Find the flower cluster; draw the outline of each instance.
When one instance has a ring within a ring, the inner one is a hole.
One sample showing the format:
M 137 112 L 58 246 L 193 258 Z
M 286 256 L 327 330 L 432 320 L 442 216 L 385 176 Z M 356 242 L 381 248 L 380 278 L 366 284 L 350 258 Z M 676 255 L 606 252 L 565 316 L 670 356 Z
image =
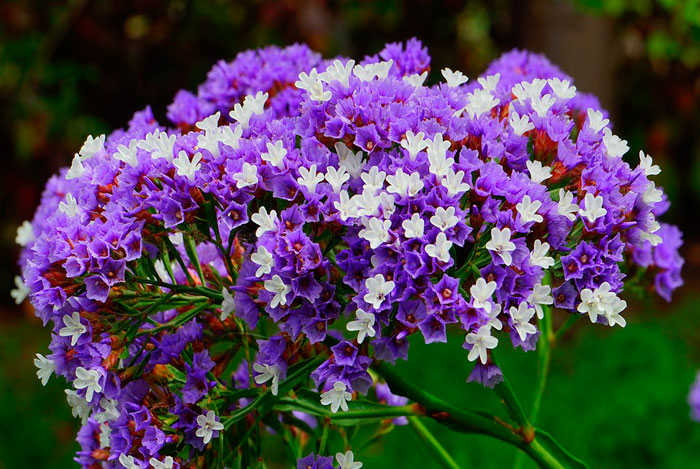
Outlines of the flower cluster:
M 202 456 L 223 465 L 233 453 L 214 442 L 227 430 L 226 447 L 248 446 L 250 432 L 278 432 L 281 420 L 309 431 L 320 424 L 314 416 L 346 411 L 359 394 L 390 406 L 407 404 L 369 371 L 373 363 L 408 358 L 409 336 L 420 335 L 426 343 L 463 340 L 466 360 L 476 362 L 471 379 L 492 387 L 502 378 L 490 355 L 508 336 L 513 346 L 532 351 L 537 345 L 540 321 L 552 306 L 599 324 L 624 326 L 625 301 L 619 296 L 630 278 L 668 298 L 681 283 L 680 231 L 656 220 L 669 207 L 665 196 L 652 179 L 660 170 L 644 152 L 633 165 L 624 160 L 628 144 L 613 134 L 606 115 L 593 97 L 577 92 L 570 79 L 541 56 L 516 50 L 495 61 L 484 76 L 470 82 L 462 73 L 443 68 L 441 81 L 426 87 L 430 59 L 420 42 L 393 44 L 361 62 L 343 58 L 325 61 L 302 45 L 241 53 L 233 62 L 218 62 L 196 95 L 182 90 L 167 111 L 173 127 L 156 123 L 150 108 L 135 114 L 127 129 L 87 140 L 68 167 L 49 181 L 33 222 L 18 229 L 23 277 L 15 296 L 20 301 L 25 287 L 40 319 L 53 325 L 49 355 L 37 355 L 38 374 L 44 384 L 54 372 L 73 385 L 66 393 L 75 415 L 83 420 L 77 461 L 85 467 L 168 468 L 189 467 Z M 284 395 L 303 386 L 314 390 L 317 399 L 294 411 Z M 332 460 L 311 457 L 303 467 L 331 467 Z M 350 453 L 337 457 L 341 467 L 359 467 Z

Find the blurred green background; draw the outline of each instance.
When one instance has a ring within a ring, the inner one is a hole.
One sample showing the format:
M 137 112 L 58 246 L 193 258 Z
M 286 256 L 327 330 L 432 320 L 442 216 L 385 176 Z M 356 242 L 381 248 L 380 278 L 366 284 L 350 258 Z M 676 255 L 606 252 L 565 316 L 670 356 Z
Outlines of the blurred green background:
M 555 436 L 564 446 L 596 468 L 700 467 L 700 425 L 689 421 L 686 394 L 700 362 L 700 292 L 697 285 L 700 262 L 700 85 L 700 0 L 599 0 L 363 1 L 285 0 L 281 1 L 93 0 L 3 0 L 0 4 L 0 140 L 5 168 L 0 174 L 0 263 L 0 291 L 9 292 L 16 273 L 15 227 L 32 216 L 47 178 L 70 160 L 88 134 L 103 133 L 124 125 L 134 111 L 151 104 L 157 118 L 165 122 L 165 108 L 179 88 L 195 89 L 215 61 L 249 48 L 302 41 L 329 57 L 339 54 L 356 57 L 377 52 L 386 42 L 418 37 L 429 47 L 434 71 L 448 65 L 475 78 L 498 54 L 516 47 L 543 52 L 574 78 L 578 89 L 596 93 L 612 115 L 616 133 L 629 141 L 631 161 L 642 147 L 664 168 L 659 179 L 674 203 L 664 220 L 680 225 L 685 234 L 685 287 L 675 294 L 672 306 L 650 297 L 631 302 L 626 330 L 576 325 L 555 350 L 551 377 L 541 412 L 540 426 Z M 48 335 L 27 304 L 17 307 L 6 293 L 0 298 L 0 468 L 71 468 L 76 427 L 65 401 L 62 384 L 54 379 L 43 389 L 34 374 L 33 354 L 47 349 Z M 458 340 L 446 345 L 412 345 L 410 365 L 402 362 L 400 370 L 436 393 L 464 406 L 500 412 L 492 393 L 464 380 L 470 370 Z M 430 454 L 409 428 L 403 427 L 358 455 L 367 467 L 432 467 Z M 437 425 L 429 425 L 463 467 L 511 468 L 515 452 L 499 443 L 480 436 L 453 435 Z M 536 354 L 506 353 L 500 360 L 517 393 L 528 403 L 534 388 Z

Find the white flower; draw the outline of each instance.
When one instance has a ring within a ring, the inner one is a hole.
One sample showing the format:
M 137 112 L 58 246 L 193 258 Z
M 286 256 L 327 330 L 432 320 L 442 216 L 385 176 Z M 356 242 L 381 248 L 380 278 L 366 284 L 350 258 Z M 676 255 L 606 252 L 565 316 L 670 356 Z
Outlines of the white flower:
M 319 79 L 327 83 L 334 81 L 339 81 L 343 86 L 348 87 L 349 85 L 349 79 L 355 64 L 355 60 L 348 60 L 345 64 L 337 58 L 323 73 L 319 74 Z
M 395 285 L 394 281 L 387 281 L 382 274 L 377 274 L 373 277 L 370 277 L 365 280 L 365 286 L 368 291 L 363 298 L 365 302 L 371 305 L 376 309 L 379 309 L 386 298 L 394 289 Z
M 459 222 L 459 218 L 455 214 L 455 207 L 450 205 L 447 209 L 440 207 L 437 208 L 435 213 L 430 219 L 431 223 L 442 231 L 445 231 L 450 228 L 454 226 Z
M 229 112 L 229 116 L 233 119 L 238 122 L 241 129 L 246 129 L 249 125 L 249 121 L 253 114 L 252 109 L 250 106 L 241 105 L 240 103 L 235 103 L 233 110 Z
M 627 141 L 622 139 L 616 135 L 612 134 L 611 130 L 607 127 L 604 132 L 603 142 L 607 150 L 608 155 L 612 158 L 621 158 L 629 149 Z
M 650 181 L 649 184 L 642 195 L 642 199 L 645 203 L 650 204 L 654 204 L 662 201 L 663 191 L 659 189 L 657 189 L 654 182 Z
M 290 289 L 283 281 L 279 275 L 274 275 L 271 279 L 264 281 L 264 288 L 268 291 L 275 294 L 274 295 L 270 302 L 270 307 L 275 308 L 279 305 L 286 305 L 287 301 L 286 296 Z
M 448 158 L 446 153 L 450 146 L 450 141 L 443 141 L 442 135 L 438 133 L 434 137 L 432 141 L 428 141 L 427 152 L 429 163 L 429 172 L 440 178 L 447 175 L 451 170 L 455 160 L 452 158 Z
M 461 170 L 455 173 L 452 169 L 448 169 L 446 175 L 442 180 L 442 185 L 446 188 L 449 195 L 452 196 L 468 191 L 470 188 L 468 184 L 464 182 L 465 173 Z
M 450 258 L 450 250 L 453 244 L 451 241 L 448 241 L 444 232 L 439 232 L 434 243 L 425 245 L 425 251 L 430 257 L 435 258 L 444 263 L 449 262 Z
M 64 315 L 63 318 L 64 327 L 59 330 L 59 336 L 64 337 L 71 337 L 71 347 L 75 346 L 80 337 L 88 330 L 81 322 L 81 318 L 79 312 L 75 311 L 70 315 Z
M 531 105 L 533 109 L 539 117 L 543 118 L 547 116 L 549 110 L 556 101 L 556 98 L 548 94 L 543 95 L 545 96 L 537 97 L 533 97 L 531 101 Z
M 359 237 L 368 241 L 371 249 L 375 249 L 379 246 L 389 241 L 390 237 L 389 231 L 391 227 L 391 220 L 382 220 L 373 217 L 364 223 L 366 227 L 359 232 Z
M 474 361 L 478 358 L 480 358 L 482 364 L 486 364 L 488 358 L 487 351 L 489 349 L 494 349 L 498 344 L 498 339 L 491 336 L 491 329 L 489 325 L 485 325 L 480 327 L 476 333 L 471 333 L 467 334 L 465 342 L 472 345 L 472 347 L 468 355 L 468 361 Z
M 448 68 L 441 69 L 441 73 L 445 79 L 448 87 L 453 88 L 457 87 L 463 84 L 467 83 L 468 79 L 461 71 L 453 71 Z
M 540 183 L 551 177 L 551 169 L 547 166 L 543 166 L 541 162 L 537 160 L 533 161 L 527 161 L 526 164 L 528 170 L 530 174 L 530 179 L 536 183 Z
M 230 126 L 225 126 L 218 129 L 217 136 L 218 142 L 228 146 L 235 150 L 239 147 L 240 139 L 242 135 L 242 126 L 236 126 L 234 131 Z M 172 153 L 172 150 L 169 152 Z
M 491 111 L 496 106 L 499 104 L 499 100 L 492 96 L 492 94 L 487 90 L 478 88 L 471 93 L 467 94 L 468 103 L 465 108 L 456 112 L 455 115 L 459 115 L 464 109 L 472 119 L 478 118 L 482 115 Z
M 558 214 L 564 216 L 570 220 L 570 221 L 574 221 L 579 210 L 579 206 L 573 202 L 574 198 L 574 194 L 570 192 L 560 188 L 559 193 L 559 200 L 557 208 Z
M 599 315 L 604 316 L 611 327 L 618 323 L 624 328 L 627 322 L 619 313 L 625 309 L 627 304 L 624 300 L 620 300 L 615 293 L 610 291 L 611 285 L 607 282 L 603 282 L 599 287 L 594 290 L 586 288 L 581 291 L 581 302 L 576 309 L 580 312 L 589 315 L 591 322 L 595 323 Z
M 363 463 L 358 461 L 354 461 L 354 455 L 352 451 L 348 451 L 344 454 L 339 452 L 336 455 L 336 459 L 339 465 L 340 465 L 340 469 L 359 469 L 363 467 Z
M 529 257 L 530 265 L 542 267 L 544 269 L 548 269 L 554 265 L 554 259 L 551 257 L 546 255 L 550 247 L 550 245 L 546 242 L 542 243 L 540 239 L 536 239 L 532 250 Z
M 415 134 L 410 130 L 408 130 L 405 135 L 405 138 L 401 140 L 400 146 L 408 151 L 410 160 L 415 160 L 418 153 L 428 147 L 428 143 L 425 139 L 425 135 L 424 132 L 419 132 Z
M 171 280 L 170 275 L 164 263 L 161 259 L 157 259 L 154 263 L 154 269 L 159 278 L 164 282 L 167 282 Z M 172 269 L 172 262 L 171 267 Z
M 414 197 L 419 191 L 423 189 L 424 185 L 418 173 L 414 171 L 410 176 L 405 174 L 401 168 L 399 168 L 394 175 L 390 175 L 386 177 L 386 180 L 389 185 L 386 192 L 398 194 L 400 196 L 405 196 Z
M 179 153 L 177 158 L 173 160 L 173 165 L 176 167 L 178 175 L 186 177 L 190 182 L 194 182 L 195 174 L 201 167 L 202 156 L 200 152 L 194 154 L 191 161 L 185 150 L 181 150 Z
M 595 110 L 591 108 L 587 108 L 587 114 L 589 127 L 595 132 L 600 132 L 603 128 L 609 124 L 609 119 L 604 119 L 602 111 Z
M 424 232 L 424 221 L 418 213 L 413 213 L 410 219 L 404 219 L 402 222 L 402 226 L 404 230 L 404 234 L 407 239 L 419 238 L 423 236 Z
M 219 110 L 217 112 L 196 123 L 195 126 L 199 129 L 204 131 L 207 133 L 213 133 L 217 129 L 221 114 Z
M 562 99 L 569 99 L 573 98 L 576 94 L 576 87 L 570 84 L 569 80 L 561 80 L 555 77 L 547 80 L 548 83 L 556 96 Z
M 358 343 L 362 344 L 366 336 L 374 337 L 376 332 L 374 328 L 375 320 L 374 314 L 366 312 L 359 308 L 356 311 L 356 320 L 348 322 L 346 327 L 348 331 L 358 331 Z
M 501 313 L 502 307 L 500 304 L 494 304 L 494 305 L 490 313 L 488 313 L 489 320 L 486 325 L 500 331 L 502 328 L 502 323 L 498 317 Z
M 355 195 L 352 199 L 357 211 L 357 216 L 373 216 L 377 215 L 379 207 L 383 199 L 389 198 L 393 204 L 393 197 L 383 192 L 377 197 L 371 188 L 364 188 L 362 194 Z
M 368 67 L 371 67 L 374 73 L 379 80 L 384 79 L 388 77 L 388 74 L 393 64 L 393 59 L 386 61 L 382 61 L 377 63 L 368 65 Z
M 30 292 L 29 288 L 25 285 L 21 277 L 19 276 L 15 276 L 14 279 L 15 284 L 15 288 L 10 291 L 10 295 L 14 300 L 17 305 L 21 304 L 27 297 Z
M 383 188 L 386 177 L 386 172 L 377 170 L 379 169 L 375 166 L 372 166 L 369 172 L 362 173 L 361 178 L 365 185 L 365 190 L 370 188 L 375 192 L 380 189 Z
M 85 169 L 82 163 L 80 155 L 76 152 L 72 161 L 71 166 L 69 170 L 65 176 L 66 180 L 70 180 L 80 178 L 84 173 Z
M 94 393 L 98 393 L 102 391 L 103 387 L 100 385 L 99 381 L 101 377 L 99 372 L 94 369 L 87 369 L 78 365 L 75 371 L 75 379 L 73 383 L 74 387 L 78 390 L 82 389 L 86 389 L 85 399 L 90 403 L 94 397 Z
M 324 180 L 324 175 L 316 172 L 317 166 L 316 164 L 312 164 L 308 169 L 302 166 L 298 169 L 301 176 L 297 178 L 297 182 L 301 185 L 307 188 L 310 193 L 315 193 L 317 185 Z
M 166 456 L 162 462 L 155 458 L 151 458 L 148 462 L 152 465 L 153 469 L 173 469 L 174 460 L 172 456 Z
M 142 466 L 136 463 L 134 458 L 133 456 L 122 453 L 119 457 L 119 463 L 126 469 L 142 469 Z
M 497 86 L 500 79 L 500 73 L 496 73 L 487 77 L 479 77 L 478 82 L 484 90 L 486 90 L 490 92 L 495 90 L 496 86 Z
M 273 256 L 264 245 L 260 245 L 255 253 L 251 253 L 251 261 L 259 266 L 255 274 L 257 277 L 261 277 L 266 274 L 270 273 L 274 265 Z
M 509 116 L 509 123 L 513 130 L 517 135 L 521 136 L 525 133 L 535 128 L 534 124 L 531 122 L 528 115 L 519 116 L 516 111 L 512 111 Z
M 501 258 L 506 265 L 511 265 L 512 261 L 511 252 L 515 250 L 515 244 L 510 241 L 511 231 L 508 227 L 501 230 L 494 226 L 491 230 L 491 238 L 485 245 L 486 249 L 495 253 Z
M 268 98 L 269 94 L 266 92 L 258 91 L 255 96 L 251 95 L 247 95 L 244 100 L 244 106 L 248 107 L 251 113 L 259 115 L 264 113 L 264 106 Z
M 336 142 L 334 147 L 339 158 L 339 165 L 345 168 L 352 178 L 357 178 L 361 174 L 364 167 L 363 153 L 362 151 L 354 152 L 350 149 L 342 142 Z
M 313 68 L 308 75 L 306 72 L 300 72 L 298 81 L 295 82 L 295 86 L 299 89 L 306 90 L 311 100 L 319 102 L 329 101 L 332 95 L 330 91 L 324 91 L 323 84 L 315 67 Z
M 497 283 L 493 281 L 486 282 L 485 278 L 479 278 L 474 285 L 471 286 L 470 293 L 472 300 L 472 307 L 483 309 L 486 313 L 490 313 L 492 309 L 492 296 L 497 287 Z
M 95 138 L 93 138 L 90 134 L 87 138 L 78 153 L 79 153 L 83 160 L 87 160 L 94 156 L 95 153 L 99 152 L 103 148 L 105 140 L 105 135 L 103 134 Z
M 131 140 L 128 147 L 122 144 L 119 145 L 117 153 L 114 154 L 114 158 L 127 164 L 132 167 L 136 167 L 138 163 L 137 154 L 138 149 L 137 146 L 137 140 Z
M 65 392 L 67 397 L 67 401 L 70 405 L 73 417 L 80 418 L 82 424 L 85 424 L 92 412 L 92 409 L 88 402 L 85 399 L 78 395 L 76 391 L 71 389 L 66 389 Z
M 544 312 L 541 305 L 549 305 L 553 304 L 553 298 L 550 293 L 551 293 L 551 287 L 547 285 L 543 285 L 540 283 L 534 284 L 534 286 L 532 291 L 526 300 L 533 305 L 538 318 L 538 319 L 542 319 L 544 316 Z
M 257 167 L 244 161 L 241 171 L 233 175 L 233 178 L 238 188 L 242 188 L 254 185 L 258 183 Z
M 59 204 L 59 210 L 64 213 L 69 217 L 74 217 L 78 214 L 80 210 L 75 197 L 71 193 L 67 193 L 65 201 L 61 201 Z
M 395 201 L 394 197 L 384 191 L 379 194 L 379 202 L 382 209 L 382 213 L 385 219 L 390 219 L 394 212 L 396 208 Z M 363 196 L 365 196 L 367 191 L 363 191 Z
M 537 332 L 535 326 L 529 323 L 530 319 L 535 315 L 535 309 L 528 306 L 527 302 L 521 302 L 517 308 L 512 306 L 509 311 L 512 320 L 512 324 L 522 341 L 526 340 L 528 334 L 533 334 Z
M 55 364 L 53 360 L 47 358 L 42 355 L 37 353 L 34 361 L 34 365 L 38 368 L 36 373 L 38 378 L 41 382 L 44 387 L 47 383 L 49 381 L 50 377 L 55 370 Z
M 276 230 L 277 214 L 276 210 L 271 210 L 269 215 L 265 207 L 260 207 L 259 211 L 251 216 L 251 220 L 260 227 L 256 231 L 256 237 L 260 237 L 267 232 Z
M 276 365 L 259 364 L 257 363 L 252 366 L 256 372 L 261 374 L 254 377 L 255 382 L 259 385 L 271 380 L 271 386 L 270 384 L 271 393 L 275 396 L 277 396 L 280 377 L 280 370 L 278 366 Z
M 202 439 L 205 445 L 209 443 L 213 436 L 214 431 L 219 431 L 224 430 L 224 426 L 221 422 L 217 420 L 217 416 L 213 410 L 208 410 L 206 414 L 201 414 L 196 418 L 196 422 L 199 428 L 195 432 L 196 436 Z
M 230 315 L 234 311 L 235 307 L 234 298 L 226 287 L 224 287 L 221 292 L 223 297 L 222 306 L 221 305 L 222 312 L 221 317 L 221 321 L 225 321 Z
M 363 66 L 358 64 L 353 67 L 353 73 L 360 81 L 367 82 L 372 81 L 376 75 L 373 68 L 369 65 Z
M 340 193 L 340 200 L 333 203 L 334 207 L 338 210 L 342 221 L 345 221 L 349 218 L 354 218 L 359 216 L 359 212 L 355 202 L 354 197 L 351 199 L 347 191 L 343 189 Z
M 660 174 L 661 170 L 659 166 L 654 164 L 651 156 L 647 154 L 647 155 L 640 149 L 639 156 L 640 161 L 639 166 L 644 172 L 647 177 Z
M 103 410 L 102 412 L 96 413 L 94 417 L 97 422 L 101 424 L 106 422 L 113 421 L 117 420 L 121 414 L 117 408 L 118 404 L 117 400 L 105 398 L 103 397 L 100 401 L 100 405 Z
M 325 178 L 328 183 L 332 186 L 334 192 L 339 193 L 344 183 L 350 179 L 350 175 L 346 171 L 345 167 L 341 166 L 337 169 L 332 166 L 328 166 L 326 172 Z
M 175 134 L 169 135 L 165 132 L 161 132 L 157 129 L 147 135 L 145 140 L 140 140 L 137 145 L 141 148 L 151 152 L 151 158 L 155 160 L 160 159 L 165 159 L 170 162 L 173 158 L 173 151 L 177 136 Z
M 283 168 L 285 156 L 287 155 L 287 151 L 282 141 L 278 140 L 273 145 L 271 142 L 267 142 L 266 147 L 268 151 L 261 154 L 261 159 L 267 162 L 273 166 L 279 168 Z
M 19 246 L 24 247 L 33 242 L 35 238 L 32 225 L 30 221 L 26 220 L 17 228 L 16 234 L 15 241 Z
M 320 401 L 322 405 L 331 405 L 331 413 L 336 413 L 340 408 L 344 411 L 348 410 L 347 402 L 351 400 L 352 394 L 346 391 L 347 387 L 342 381 L 336 381 L 334 384 L 332 389 L 321 394 L 321 399 Z
M 408 76 L 403 76 L 403 81 L 411 85 L 416 88 L 422 87 L 427 77 L 427 71 L 425 71 L 419 75 L 420 74 L 415 74 Z
M 533 202 L 529 195 L 525 195 L 520 203 L 516 204 L 516 209 L 519 214 L 521 218 L 521 222 L 524 224 L 531 222 L 541 223 L 543 221 L 543 217 L 537 213 L 537 212 L 542 205 L 541 201 L 537 200 Z
M 109 448 L 111 445 L 111 429 L 109 425 L 105 423 L 99 424 L 99 435 L 98 437 L 100 448 L 104 449 L 105 448 Z
M 594 223 L 597 219 L 606 215 L 607 211 L 604 207 L 603 209 L 604 200 L 602 196 L 595 196 L 591 193 L 586 193 L 584 200 L 584 205 L 585 209 L 579 209 L 579 214 L 587 219 L 590 223 Z
M 537 78 L 529 82 L 521 82 L 520 84 L 522 89 L 524 93 L 524 97 L 533 100 L 540 98 L 542 92 L 547 82 L 546 80 Z M 523 99 L 521 97 L 516 95 L 519 99 Z

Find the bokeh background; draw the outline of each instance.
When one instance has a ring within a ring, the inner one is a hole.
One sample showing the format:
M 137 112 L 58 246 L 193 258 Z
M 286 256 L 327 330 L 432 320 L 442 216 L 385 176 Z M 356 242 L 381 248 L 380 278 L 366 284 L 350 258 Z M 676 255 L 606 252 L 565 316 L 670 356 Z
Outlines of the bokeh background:
M 54 379 L 43 389 L 34 373 L 33 354 L 46 348 L 49 334 L 34 317 L 29 302 L 16 307 L 8 295 L 18 270 L 14 231 L 23 220 L 31 218 L 46 179 L 71 159 L 87 135 L 104 133 L 125 125 L 133 112 L 150 104 L 157 118 L 165 123 L 165 108 L 180 88 L 194 90 L 216 59 L 232 59 L 238 51 L 265 45 L 304 42 L 329 57 L 339 54 L 358 58 L 379 51 L 385 43 L 419 37 L 430 49 L 434 74 L 445 65 L 475 78 L 497 55 L 516 47 L 542 52 L 574 78 L 577 89 L 596 93 L 611 114 L 616 133 L 629 141 L 631 162 L 644 147 L 664 169 L 659 179 L 674 204 L 664 220 L 680 225 L 685 234 L 685 286 L 675 293 L 672 305 L 652 297 L 631 299 L 626 330 L 576 326 L 557 347 L 539 425 L 594 468 L 700 467 L 700 424 L 689 421 L 686 394 L 700 362 L 700 85 L 700 0 L 481 0 L 477 1 L 389 0 L 299 0 L 234 2 L 225 0 L 1 0 L 0 5 L 0 145 L 4 167 L 0 174 L 0 387 L 0 468 L 73 468 L 75 424 L 65 401 L 63 384 Z M 428 347 L 413 343 L 410 364 L 401 364 L 403 372 L 457 403 L 474 408 L 497 409 L 493 394 L 463 381 L 470 369 L 455 341 Z M 398 428 L 391 436 L 359 452 L 366 467 L 432 467 L 428 451 L 408 428 Z M 514 451 L 480 436 L 455 435 L 430 425 L 462 467 L 513 467 Z M 534 389 L 536 356 L 519 352 L 502 357 L 504 370 L 526 402 Z

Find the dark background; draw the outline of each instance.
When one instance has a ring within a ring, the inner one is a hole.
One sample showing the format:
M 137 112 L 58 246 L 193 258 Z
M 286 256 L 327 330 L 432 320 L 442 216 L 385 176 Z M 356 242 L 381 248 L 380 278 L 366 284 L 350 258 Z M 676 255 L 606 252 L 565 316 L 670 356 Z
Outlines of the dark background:
M 543 403 L 542 425 L 593 467 L 699 467 L 700 425 L 689 422 L 685 395 L 700 361 L 698 267 L 700 263 L 700 65 L 700 0 L 619 0 L 429 1 L 295 1 L 78 0 L 65 2 L 40 0 L 0 1 L 0 145 L 4 166 L 0 174 L 0 293 L 0 469 L 22 467 L 71 467 L 75 427 L 57 379 L 42 389 L 34 374 L 32 355 L 47 348 L 48 335 L 27 305 L 15 306 L 8 294 L 17 273 L 15 229 L 24 219 L 31 219 L 46 179 L 69 161 L 89 134 L 107 133 L 126 124 L 133 112 L 150 104 L 161 123 L 166 123 L 165 109 L 179 88 L 194 90 L 217 59 L 232 59 L 238 51 L 267 45 L 305 42 L 328 58 L 340 54 L 357 58 L 378 52 L 386 42 L 418 37 L 429 47 L 434 74 L 446 65 L 475 79 L 493 58 L 515 47 L 543 52 L 573 78 L 579 90 L 596 93 L 611 112 L 616 133 L 630 142 L 629 160 L 636 162 L 639 148 L 651 153 L 664 171 L 657 179 L 674 202 L 664 221 L 678 224 L 685 233 L 685 287 L 675 294 L 672 306 L 650 297 L 631 302 L 626 331 L 578 324 L 555 353 L 552 379 Z M 410 365 L 403 370 L 469 408 L 488 408 L 495 405 L 492 395 L 454 376 L 467 376 L 470 366 L 454 344 L 412 348 Z M 408 429 L 399 429 L 381 444 L 360 453 L 367 467 L 428 467 L 426 450 Z M 437 430 L 445 445 L 465 467 L 511 467 L 513 452 L 483 437 L 453 436 Z M 526 398 L 534 386 L 535 355 L 520 352 L 505 357 L 505 371 Z

